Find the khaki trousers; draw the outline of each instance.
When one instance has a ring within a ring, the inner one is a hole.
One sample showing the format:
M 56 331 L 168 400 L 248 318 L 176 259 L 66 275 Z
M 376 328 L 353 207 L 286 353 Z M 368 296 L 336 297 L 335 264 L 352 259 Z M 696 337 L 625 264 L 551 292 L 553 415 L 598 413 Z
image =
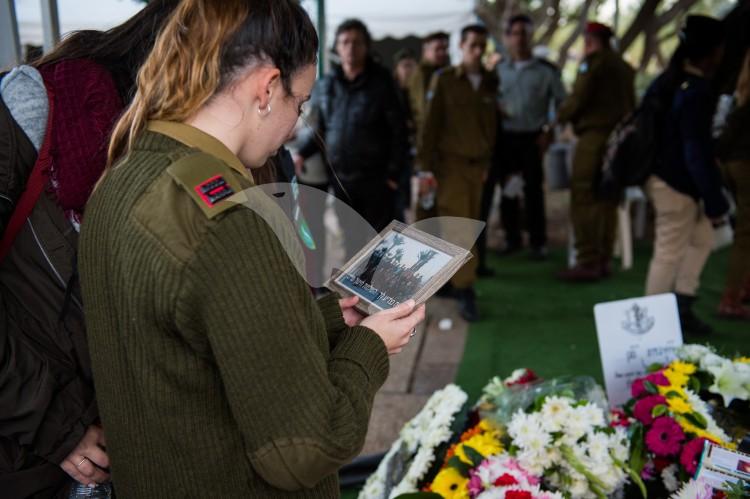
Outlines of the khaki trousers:
M 587 131 L 580 136 L 575 150 L 571 179 L 571 219 L 573 226 L 578 266 L 597 267 L 611 260 L 614 247 L 617 225 L 617 202 L 613 201 L 596 199 L 594 195 L 594 183 L 599 173 L 606 149 L 608 134 L 600 131 Z
M 734 232 L 734 242 L 730 254 L 726 284 L 727 291 L 741 292 L 746 281 L 750 276 L 750 161 L 734 161 L 723 165 L 723 171 L 726 182 L 733 194 L 737 205 L 736 224 Z
M 659 178 L 651 176 L 646 184 L 647 193 L 653 204 L 656 213 L 654 250 L 646 283 L 646 294 L 651 295 L 672 292 L 691 296 L 695 295 L 699 286 L 700 276 L 714 245 L 714 232 L 711 222 L 705 214 L 702 205 L 689 196 L 676 191 Z
M 436 199 L 437 215 L 441 217 L 461 217 L 479 221 L 481 218 L 481 202 L 484 180 L 490 165 L 489 161 L 480 163 L 452 157 L 448 159 L 443 159 L 435 172 L 436 179 L 438 183 Z M 473 286 L 476 280 L 476 272 L 478 265 L 478 254 L 474 242 L 476 235 L 472 227 L 466 226 L 462 229 L 461 224 L 450 223 L 444 226 L 444 238 L 464 248 L 471 247 L 472 257 L 454 276 L 451 280 L 451 284 L 458 289 L 465 289 Z

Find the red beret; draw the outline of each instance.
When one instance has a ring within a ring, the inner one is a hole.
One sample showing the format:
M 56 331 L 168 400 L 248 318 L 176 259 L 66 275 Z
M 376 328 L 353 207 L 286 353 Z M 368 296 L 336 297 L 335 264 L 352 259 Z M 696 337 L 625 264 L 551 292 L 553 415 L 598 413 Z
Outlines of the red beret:
M 589 22 L 586 24 L 585 33 L 588 34 L 609 37 L 613 35 L 612 31 L 609 27 L 604 24 L 597 22 Z

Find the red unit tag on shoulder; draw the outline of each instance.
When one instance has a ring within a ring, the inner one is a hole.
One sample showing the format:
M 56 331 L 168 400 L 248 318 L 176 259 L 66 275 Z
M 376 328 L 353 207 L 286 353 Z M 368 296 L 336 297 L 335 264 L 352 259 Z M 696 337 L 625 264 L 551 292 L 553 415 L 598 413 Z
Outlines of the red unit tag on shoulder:
M 213 207 L 218 202 L 234 194 L 234 190 L 227 183 L 221 175 L 217 175 L 212 177 L 195 187 L 195 190 L 201 198 L 209 207 Z

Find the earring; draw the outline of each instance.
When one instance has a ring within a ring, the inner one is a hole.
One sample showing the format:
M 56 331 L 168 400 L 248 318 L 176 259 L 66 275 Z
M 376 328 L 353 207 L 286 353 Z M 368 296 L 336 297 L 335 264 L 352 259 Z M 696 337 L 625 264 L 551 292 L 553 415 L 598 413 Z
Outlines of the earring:
M 258 108 L 258 112 L 261 117 L 265 117 L 269 115 L 271 112 L 271 107 L 270 102 L 265 109 Z

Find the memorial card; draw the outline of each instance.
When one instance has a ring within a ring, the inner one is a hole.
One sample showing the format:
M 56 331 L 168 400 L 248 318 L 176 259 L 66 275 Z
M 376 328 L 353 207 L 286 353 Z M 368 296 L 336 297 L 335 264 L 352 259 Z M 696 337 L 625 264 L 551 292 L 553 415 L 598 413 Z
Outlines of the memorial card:
M 597 304 L 594 308 L 599 347 L 605 384 L 610 406 L 619 406 L 627 402 L 630 397 L 630 386 L 634 380 L 647 374 L 648 367 L 654 364 L 666 364 L 674 359 L 676 349 L 682 345 L 682 335 L 676 299 L 673 293 Z
M 471 256 L 471 252 L 432 235 L 398 222 L 393 222 L 358 253 L 325 284 L 328 288 L 345 296 L 355 295 L 361 297 L 356 308 L 367 315 L 387 309 L 413 298 L 418 304 L 423 303 L 442 287 L 461 267 Z

